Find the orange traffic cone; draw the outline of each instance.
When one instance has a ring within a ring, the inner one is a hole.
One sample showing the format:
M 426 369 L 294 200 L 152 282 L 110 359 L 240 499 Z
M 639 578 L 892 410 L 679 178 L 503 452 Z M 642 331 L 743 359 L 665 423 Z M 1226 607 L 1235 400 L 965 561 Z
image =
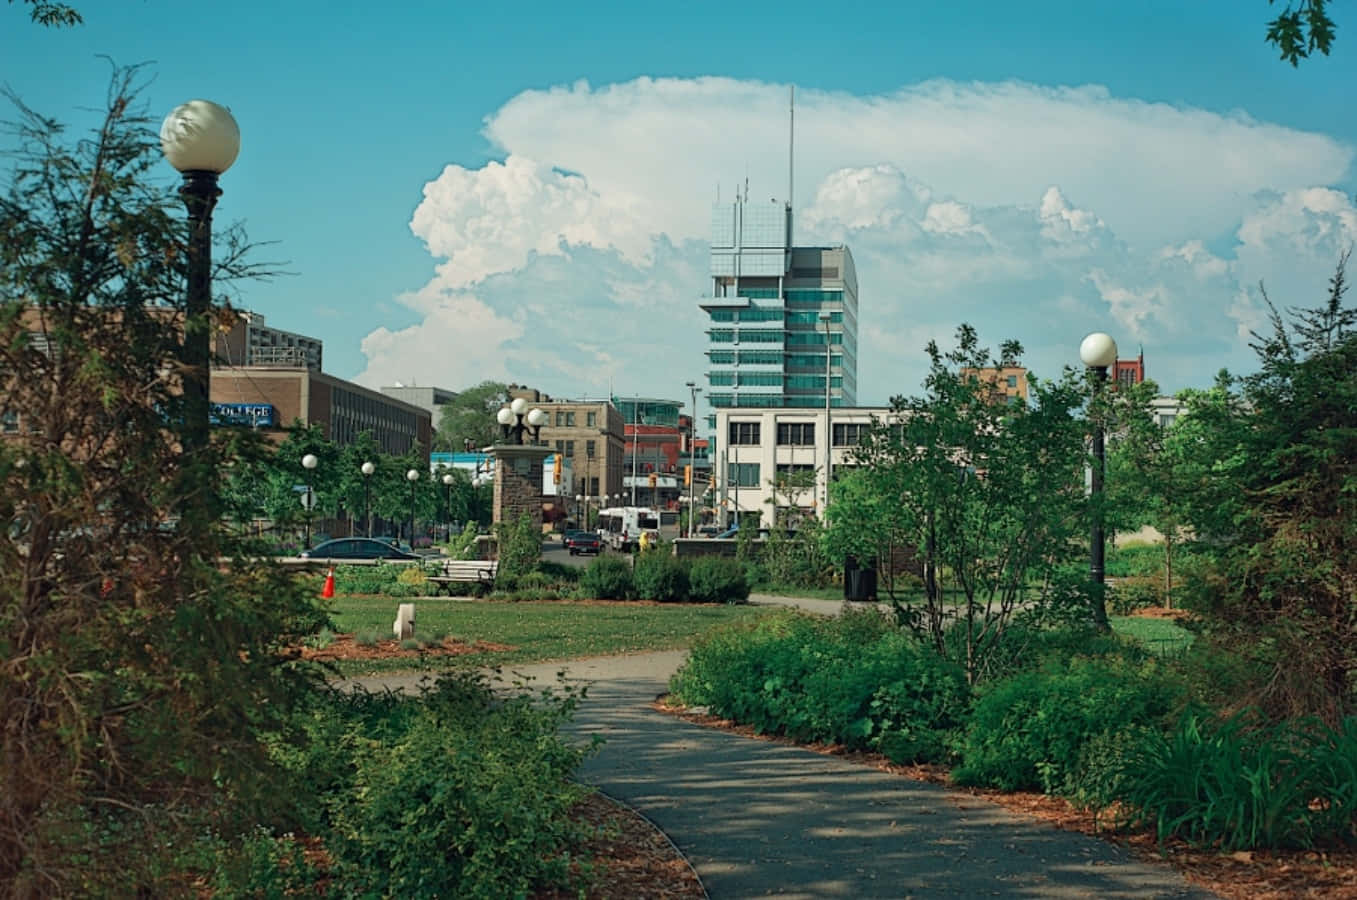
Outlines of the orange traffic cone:
M 333 598 L 335 595 L 335 589 L 334 570 L 332 566 L 327 572 L 322 592 L 321 597 L 325 599 Z

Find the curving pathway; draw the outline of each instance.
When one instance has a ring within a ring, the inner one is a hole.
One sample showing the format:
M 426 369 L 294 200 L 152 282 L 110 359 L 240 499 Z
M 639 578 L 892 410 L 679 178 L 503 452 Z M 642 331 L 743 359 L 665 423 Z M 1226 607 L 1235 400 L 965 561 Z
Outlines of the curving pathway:
M 1084 898 L 1213 897 L 1186 884 L 1170 866 L 1144 863 L 1108 843 L 1020 817 L 982 799 L 883 773 L 812 752 L 697 726 L 649 709 L 683 659 L 683 652 L 671 651 L 528 666 L 513 669 L 543 685 L 553 684 L 557 673 L 590 686 L 570 729 L 579 736 L 601 735 L 607 743 L 581 767 L 581 779 L 628 803 L 656 823 L 691 860 L 712 898 L 941 898 L 978 897 Z M 367 688 L 411 686 L 415 677 L 360 678 Z

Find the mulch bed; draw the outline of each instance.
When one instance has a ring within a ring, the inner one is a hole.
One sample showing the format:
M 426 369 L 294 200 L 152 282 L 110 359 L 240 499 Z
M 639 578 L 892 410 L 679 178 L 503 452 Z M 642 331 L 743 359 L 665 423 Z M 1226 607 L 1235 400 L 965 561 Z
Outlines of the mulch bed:
M 518 648 L 511 645 L 482 641 L 466 642 L 454 637 L 448 637 L 436 644 L 427 644 L 417 648 L 405 648 L 395 639 L 380 640 L 372 643 L 358 643 L 353 634 L 337 634 L 329 644 L 322 648 L 303 646 L 300 650 L 300 657 L 307 660 L 335 661 L 344 660 L 358 660 L 363 661 L 393 658 L 412 658 L 424 656 L 457 656 L 477 653 L 510 651 Z

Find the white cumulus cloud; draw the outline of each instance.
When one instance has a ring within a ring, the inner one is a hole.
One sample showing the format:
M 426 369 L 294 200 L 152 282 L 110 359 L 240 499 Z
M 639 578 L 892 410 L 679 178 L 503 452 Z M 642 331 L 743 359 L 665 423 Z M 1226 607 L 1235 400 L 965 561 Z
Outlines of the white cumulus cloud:
M 1318 304 L 1338 253 L 1357 239 L 1357 208 L 1332 187 L 1350 171 L 1354 149 L 1322 134 L 1301 132 L 1247 117 L 1113 96 L 1103 88 L 931 81 L 873 97 L 811 90 L 797 92 L 794 238 L 798 245 L 848 243 L 856 259 L 860 292 L 859 402 L 917 390 L 924 366 L 921 345 L 969 320 L 993 345 L 1010 336 L 1027 344 L 1029 365 L 1047 374 L 1072 361 L 1081 336 L 1092 329 L 1118 333 L 1124 350 L 1144 348 L 1150 373 L 1171 389 L 1206 382 L 1219 366 L 1248 367 L 1247 333 L 1261 310 L 1259 279 L 1282 305 Z M 560 396 L 617 391 L 680 397 L 684 380 L 703 380 L 704 319 L 696 303 L 709 289 L 706 255 L 713 201 L 747 190 L 752 203 L 788 197 L 786 86 L 712 77 L 637 80 L 595 87 L 583 83 L 523 92 L 486 117 L 486 133 L 500 157 L 476 168 L 450 164 L 427 185 L 410 225 L 438 264 L 430 283 L 396 298 L 423 318 L 398 334 L 377 328 L 364 343 L 367 384 L 414 377 L 455 389 L 490 376 L 529 383 Z

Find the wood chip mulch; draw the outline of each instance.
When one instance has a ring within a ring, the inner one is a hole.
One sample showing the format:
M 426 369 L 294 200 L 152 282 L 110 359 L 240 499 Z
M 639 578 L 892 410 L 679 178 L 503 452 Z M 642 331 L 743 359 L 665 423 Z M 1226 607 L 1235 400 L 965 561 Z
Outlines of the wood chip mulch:
M 946 786 L 960 795 L 979 797 L 1057 828 L 1086 834 L 1121 846 L 1145 861 L 1169 863 L 1189 882 L 1228 900 L 1290 900 L 1294 898 L 1324 898 L 1328 900 L 1357 900 L 1357 847 L 1327 848 L 1322 851 L 1260 851 L 1228 853 L 1196 848 L 1174 839 L 1161 847 L 1152 832 L 1113 831 L 1106 817 L 1096 819 L 1092 811 L 1080 809 L 1064 799 L 1041 794 L 958 787 L 952 783 L 946 767 L 935 765 L 896 765 L 880 754 L 844 750 L 840 745 L 799 744 L 784 737 L 757 733 L 750 727 L 670 703 L 669 697 L 658 698 L 651 708 L 702 726 L 717 728 L 750 738 L 800 747 L 907 778 Z
M 705 900 L 707 894 L 691 865 L 660 830 L 638 813 L 602 794 L 593 792 L 572 810 L 572 818 L 590 828 L 595 834 L 578 852 L 593 859 L 596 871 L 584 893 L 561 891 L 538 892 L 531 900 L 573 900 L 581 896 L 596 900 L 636 900 L 641 897 L 656 900 Z
M 457 656 L 475 653 L 508 651 L 516 649 L 514 646 L 484 641 L 466 642 L 454 637 L 448 637 L 437 643 L 425 644 L 418 648 L 403 648 L 400 641 L 393 639 L 380 640 L 369 644 L 361 644 L 356 642 L 353 634 L 337 634 L 330 643 L 320 648 L 304 646 L 299 649 L 301 658 L 308 660 L 336 661 L 341 660 L 368 660 L 430 656 Z

